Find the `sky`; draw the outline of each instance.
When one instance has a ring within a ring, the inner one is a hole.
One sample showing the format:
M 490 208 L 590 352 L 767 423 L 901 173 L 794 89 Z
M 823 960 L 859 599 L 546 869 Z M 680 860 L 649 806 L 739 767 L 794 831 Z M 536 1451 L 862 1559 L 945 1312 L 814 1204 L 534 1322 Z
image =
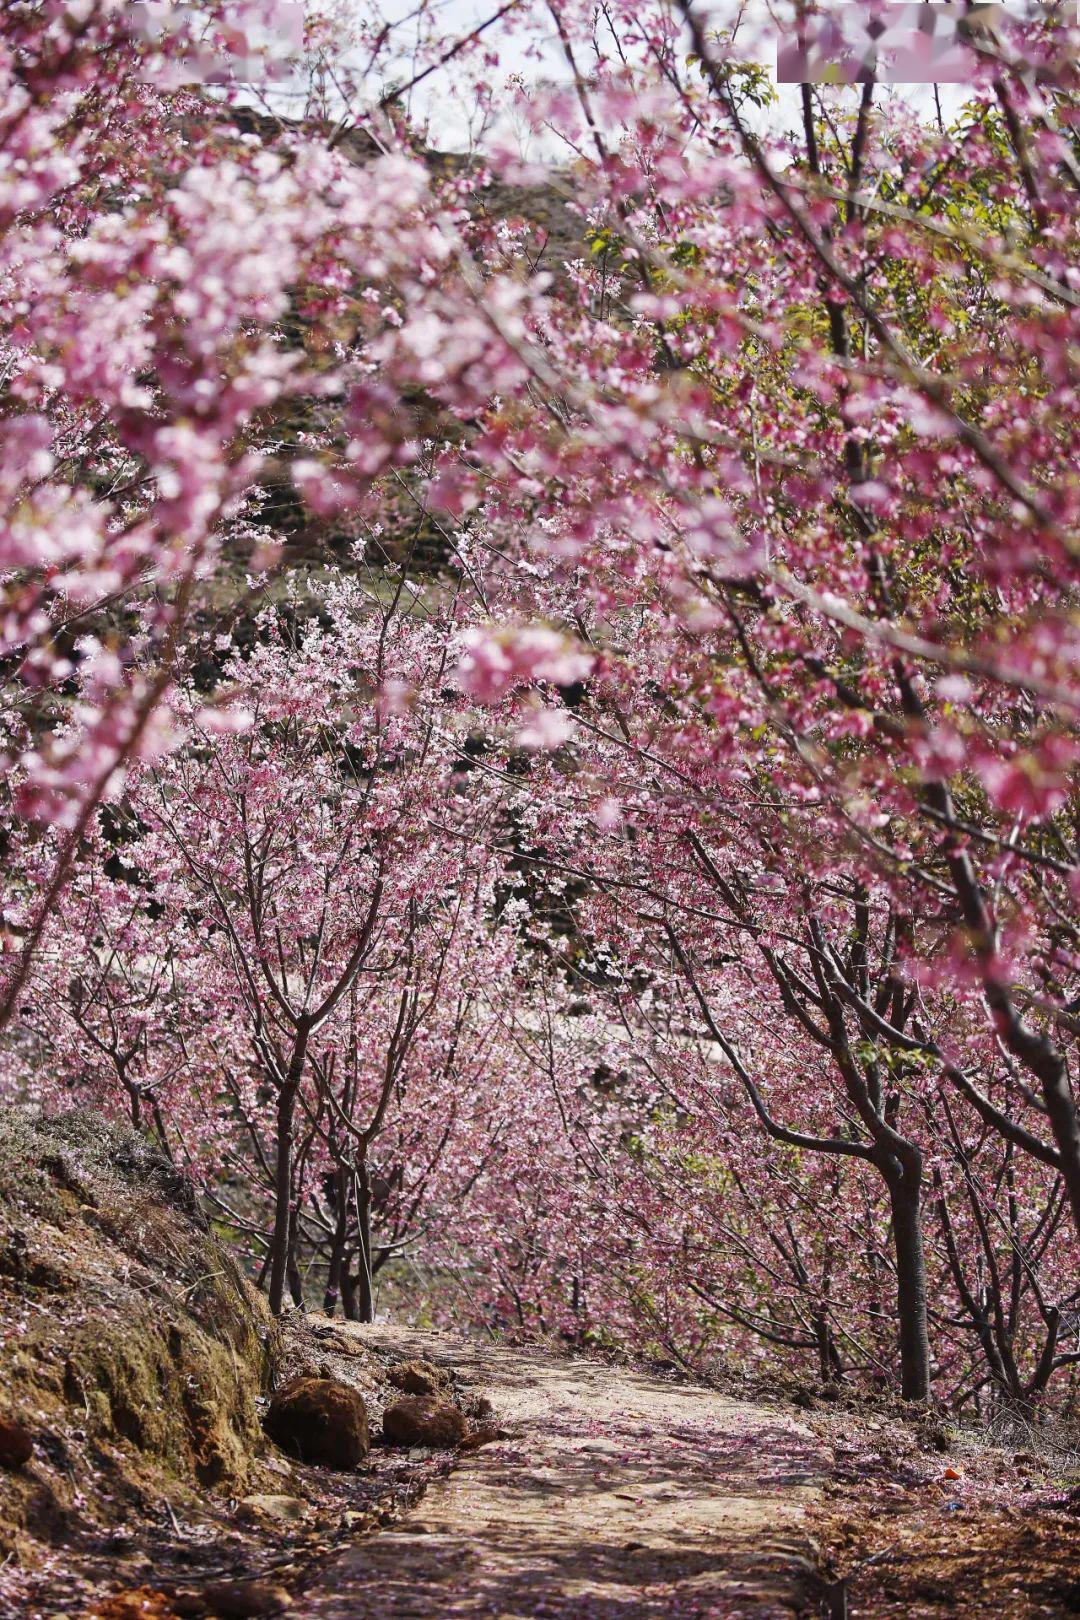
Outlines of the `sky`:
M 430 144 L 445 150 L 460 150 L 471 146 L 481 119 L 475 100 L 462 95 L 461 77 L 450 65 L 430 77 L 410 95 L 410 110 L 416 122 L 428 122 Z M 498 49 L 499 63 L 491 72 L 491 88 L 498 97 L 514 74 L 530 82 L 546 79 L 561 82 L 566 79 L 566 65 L 552 27 L 538 49 L 532 30 L 527 39 L 521 31 L 497 23 L 485 36 Z M 750 59 L 763 63 L 775 74 L 778 30 L 771 17 L 768 0 L 716 0 L 704 6 L 712 28 L 737 28 L 737 43 Z M 417 0 L 337 0 L 338 7 L 378 28 L 389 24 L 403 81 L 411 76 L 417 39 Z M 896 85 L 878 90 L 879 103 L 886 97 L 905 102 L 923 119 L 933 121 L 939 108 L 947 123 L 966 99 L 966 87 L 960 83 Z M 449 40 L 465 36 L 498 9 L 501 0 L 424 0 L 423 12 Z M 774 109 L 752 115 L 761 131 L 793 128 L 800 120 L 800 92 L 797 84 L 777 84 L 778 100 Z M 865 19 L 866 8 L 855 0 L 838 0 L 833 11 L 842 22 Z M 283 83 L 273 92 L 272 101 L 283 107 L 297 94 Z M 291 33 L 299 7 L 285 2 L 277 9 L 291 15 L 283 34 Z M 542 0 L 528 0 L 525 8 L 532 17 L 544 16 Z M 503 117 L 497 127 L 502 138 L 516 135 L 510 121 Z M 918 12 L 913 4 L 889 8 L 902 19 Z M 534 140 L 530 158 L 557 157 L 557 153 L 537 150 Z M 373 95 L 384 86 L 371 84 Z

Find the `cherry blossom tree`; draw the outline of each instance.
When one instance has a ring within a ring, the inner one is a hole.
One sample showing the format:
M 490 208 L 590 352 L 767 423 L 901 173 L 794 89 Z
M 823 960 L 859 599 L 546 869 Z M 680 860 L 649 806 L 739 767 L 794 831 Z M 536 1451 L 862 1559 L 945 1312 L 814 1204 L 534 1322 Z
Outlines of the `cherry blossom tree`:
M 262 1258 L 273 1309 L 304 1291 L 300 1264 L 326 1264 L 325 1303 L 371 1313 L 373 1276 L 419 1234 L 478 1314 L 524 1331 L 616 1338 L 696 1363 L 717 1343 L 811 1357 L 823 1378 L 898 1370 L 904 1395 L 1033 1400 L 1076 1359 L 1080 1149 L 1076 1096 L 1077 435 L 1076 32 L 1060 15 L 964 26 L 972 94 L 948 125 L 889 103 L 872 56 L 849 85 L 802 84 L 791 130 L 764 74 L 700 3 L 506 6 L 461 35 L 424 10 L 407 65 L 393 23 L 312 17 L 300 52 L 304 116 L 276 117 L 191 77 L 198 52 L 244 49 L 252 7 L 204 7 L 170 40 L 150 39 L 133 7 L 42 3 L 11 6 L 0 26 L 0 141 L 13 160 L 0 193 L 4 447 L 0 455 L 7 770 L 4 1006 L 74 1084 L 101 1088 L 181 1155 Z M 434 161 L 421 102 L 449 77 L 487 132 L 469 157 Z M 542 163 L 512 149 L 495 82 L 507 46 L 560 67 L 545 85 L 509 74 L 509 112 L 543 147 Z M 807 64 L 826 43 L 817 6 L 794 5 L 789 30 Z M 533 212 L 565 226 L 561 263 Z

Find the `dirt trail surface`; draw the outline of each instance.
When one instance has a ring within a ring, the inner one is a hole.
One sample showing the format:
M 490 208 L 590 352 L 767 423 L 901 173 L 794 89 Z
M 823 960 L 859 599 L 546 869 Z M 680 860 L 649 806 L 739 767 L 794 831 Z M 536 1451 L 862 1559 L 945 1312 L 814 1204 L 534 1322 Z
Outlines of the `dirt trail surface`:
M 701 1620 L 792 1615 L 815 1608 L 812 1554 L 803 1519 L 825 1470 L 813 1436 L 783 1415 L 727 1398 L 713 1391 L 598 1363 L 451 1341 L 444 1336 L 377 1327 L 351 1329 L 367 1343 L 431 1360 L 456 1371 L 463 1385 L 488 1395 L 507 1437 L 466 1457 L 453 1475 L 432 1485 L 420 1505 L 393 1529 L 343 1552 L 327 1566 L 317 1588 L 304 1594 L 303 1613 L 315 1620 L 452 1620 L 456 1617 L 527 1617 L 531 1620 Z

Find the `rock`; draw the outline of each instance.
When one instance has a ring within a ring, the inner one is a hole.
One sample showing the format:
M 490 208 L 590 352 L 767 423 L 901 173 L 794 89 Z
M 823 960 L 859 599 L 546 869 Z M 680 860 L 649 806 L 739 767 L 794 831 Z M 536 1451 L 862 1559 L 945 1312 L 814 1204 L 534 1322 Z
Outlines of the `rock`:
M 255 1620 L 259 1617 L 277 1614 L 292 1607 L 292 1598 L 283 1587 L 265 1581 L 254 1580 L 250 1581 L 226 1581 L 210 1583 L 201 1589 L 201 1596 L 212 1613 L 226 1620 Z
M 466 1438 L 467 1424 L 463 1414 L 449 1402 L 426 1396 L 408 1396 L 386 1406 L 383 1419 L 383 1438 L 390 1445 L 445 1448 L 459 1446 Z
M 399 1363 L 391 1367 L 387 1373 L 387 1382 L 407 1394 L 415 1396 L 433 1396 L 446 1387 L 448 1380 L 447 1375 L 433 1364 L 423 1360 L 412 1360 Z
M 300 1498 L 284 1494 L 256 1493 L 243 1498 L 238 1504 L 237 1517 L 248 1522 L 264 1522 L 284 1524 L 301 1522 L 311 1511 L 309 1504 Z
M 193 1591 L 181 1591 L 172 1593 L 170 1599 L 174 1613 L 181 1617 L 192 1617 L 192 1620 L 202 1620 L 208 1613 L 208 1605 L 200 1593 Z
M 352 1358 L 366 1358 L 369 1353 L 363 1343 L 350 1337 L 345 1329 L 337 1329 L 329 1325 L 313 1325 L 311 1330 L 313 1335 L 325 1349 L 337 1354 Z
M 375 1521 L 375 1516 L 369 1513 L 347 1510 L 341 1517 L 340 1526 L 343 1531 L 349 1533 L 361 1532 L 371 1528 Z
M 469 1431 L 463 1443 L 463 1448 L 472 1451 L 492 1443 L 509 1438 L 509 1432 L 495 1424 L 483 1424 L 474 1427 Z
M 268 1456 L 262 1460 L 263 1467 L 279 1475 L 284 1479 L 291 1481 L 295 1478 L 293 1466 L 283 1459 L 272 1456 Z
M 365 1403 L 357 1391 L 350 1386 L 332 1379 L 295 1378 L 274 1395 L 264 1422 L 265 1430 L 282 1448 L 304 1461 L 342 1469 L 355 1468 L 366 1456 L 370 1447 L 369 1427 Z
M 0 1466 L 10 1470 L 20 1469 L 29 1462 L 33 1454 L 34 1445 L 30 1432 L 20 1423 L 8 1420 L 0 1420 Z

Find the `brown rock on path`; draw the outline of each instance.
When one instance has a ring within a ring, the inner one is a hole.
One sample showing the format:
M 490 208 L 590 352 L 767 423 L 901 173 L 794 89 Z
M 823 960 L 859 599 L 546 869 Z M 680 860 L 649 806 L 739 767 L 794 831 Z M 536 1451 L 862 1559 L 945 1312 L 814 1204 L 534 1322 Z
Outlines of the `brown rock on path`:
M 304 1594 L 304 1620 L 593 1620 L 763 1620 L 817 1611 L 812 1549 L 804 1521 L 827 1467 L 811 1434 L 779 1412 L 726 1398 L 717 1392 L 599 1363 L 480 1345 L 378 1325 L 350 1329 L 374 1348 L 403 1351 L 456 1370 L 463 1385 L 490 1393 L 498 1422 L 517 1436 L 470 1454 L 453 1474 L 432 1484 L 418 1508 L 391 1530 L 345 1549 L 324 1567 L 318 1585 Z
M 255 1493 L 241 1499 L 237 1506 L 237 1518 L 243 1522 L 271 1524 L 294 1524 L 303 1521 L 312 1511 L 308 1503 L 300 1498 L 282 1493 Z
M 387 1405 L 383 1418 L 383 1438 L 389 1445 L 451 1448 L 460 1445 L 466 1437 L 468 1426 L 462 1413 L 449 1402 L 428 1396 L 408 1396 Z
M 265 1431 L 286 1451 L 308 1463 L 321 1464 L 340 1469 L 353 1469 L 366 1457 L 370 1446 L 369 1428 L 365 1403 L 359 1393 L 350 1386 L 330 1378 L 299 1377 L 292 1380 L 273 1396 L 264 1423 Z
M 292 1607 L 292 1599 L 285 1589 L 271 1582 L 255 1580 L 251 1581 L 226 1581 L 210 1583 L 202 1588 L 200 1595 L 211 1613 L 223 1620 L 260 1620 L 264 1617 L 278 1614 Z
M 431 1396 L 447 1386 L 449 1381 L 446 1373 L 429 1361 L 417 1360 L 406 1360 L 390 1368 L 386 1375 L 387 1383 L 409 1395 Z

